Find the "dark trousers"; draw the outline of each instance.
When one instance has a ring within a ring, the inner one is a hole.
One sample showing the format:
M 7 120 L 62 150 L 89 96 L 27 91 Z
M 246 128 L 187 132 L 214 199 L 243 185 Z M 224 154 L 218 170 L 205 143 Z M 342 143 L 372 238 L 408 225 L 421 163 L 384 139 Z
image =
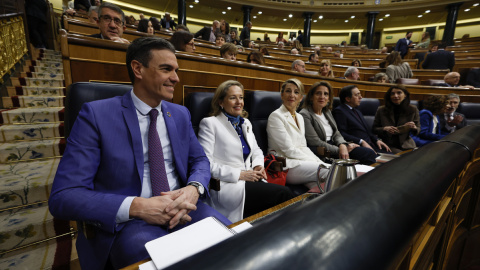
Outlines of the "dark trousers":
M 294 196 L 290 189 L 288 187 L 275 184 L 266 183 L 262 182 L 252 182 L 246 181 L 245 186 L 245 192 L 244 217 L 245 218 L 260 212 L 277 205 L 288 200 L 292 199 Z
M 36 48 L 46 48 L 47 43 L 46 34 L 46 23 L 43 21 L 35 17 L 31 16 L 27 16 L 29 33 L 30 41 L 35 47 Z

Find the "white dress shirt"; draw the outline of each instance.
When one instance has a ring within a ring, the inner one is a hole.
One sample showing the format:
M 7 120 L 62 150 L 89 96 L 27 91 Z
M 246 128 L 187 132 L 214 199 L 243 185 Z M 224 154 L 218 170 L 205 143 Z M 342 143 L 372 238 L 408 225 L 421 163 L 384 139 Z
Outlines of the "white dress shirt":
M 165 164 L 165 167 L 169 184 L 170 190 L 175 190 L 180 188 L 178 177 L 175 167 L 171 146 L 161 108 L 161 102 L 156 108 L 152 108 L 137 97 L 132 90 L 131 95 L 136 111 L 140 128 L 143 152 L 144 169 L 142 185 L 142 189 L 140 197 L 148 198 L 152 197 L 152 190 L 150 176 L 148 153 L 148 131 L 150 123 L 150 118 L 148 114 L 152 109 L 156 109 L 160 112 L 157 118 L 157 131 L 161 141 Z M 123 202 L 120 207 L 116 217 L 116 222 L 119 223 L 125 222 L 129 220 L 129 209 L 135 196 L 128 196 Z

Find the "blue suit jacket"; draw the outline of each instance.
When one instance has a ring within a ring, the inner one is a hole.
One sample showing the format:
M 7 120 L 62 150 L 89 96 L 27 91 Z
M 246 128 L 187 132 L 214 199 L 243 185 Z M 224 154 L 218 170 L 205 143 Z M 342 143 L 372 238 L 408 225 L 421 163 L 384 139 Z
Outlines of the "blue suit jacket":
M 405 38 L 403 38 L 398 40 L 394 49 L 395 51 L 399 51 L 401 55 L 402 59 L 407 53 L 409 48 L 408 45 L 411 44 L 411 41 L 408 40 L 409 42 L 407 45 L 407 39 Z
M 361 119 L 361 121 L 357 118 L 353 111 L 345 104 L 341 104 L 334 109 L 332 113 L 334 117 L 337 124 L 338 129 L 346 141 L 350 141 L 354 143 L 359 143 L 361 139 L 372 144 L 373 143 L 374 148 L 378 148 L 376 144 L 378 138 L 372 133 L 371 129 L 366 122 L 362 113 L 358 109 L 357 111 Z
M 452 70 L 455 64 L 455 57 L 453 52 L 442 50 L 438 50 L 438 51 L 431 53 L 427 54 L 425 61 L 422 64 L 423 69 L 448 69 Z
M 420 123 L 421 129 L 420 133 L 416 136 L 411 135 L 418 147 L 425 145 L 434 141 L 437 141 L 449 134 L 441 131 L 440 124 L 440 117 L 436 115 L 433 115 L 431 111 L 424 109 L 419 112 L 420 118 Z M 433 119 L 435 116 L 438 120 L 438 123 L 436 127 L 436 134 L 433 133 L 433 125 L 434 127 Z
M 118 232 L 122 230 L 124 223 L 116 225 L 116 215 L 123 200 L 128 196 L 140 196 L 143 178 L 144 165 L 142 144 L 138 120 L 130 92 L 123 96 L 84 104 L 70 134 L 65 152 L 57 171 L 49 201 L 51 214 L 62 219 L 84 221 L 95 226 L 96 234 L 95 239 L 86 239 L 82 233 L 78 234 L 77 247 L 82 268 L 87 269 L 102 269 L 107 260 L 113 240 Z M 171 143 L 177 173 L 183 186 L 192 181 L 197 181 L 207 187 L 210 179 L 210 169 L 209 162 L 193 131 L 188 110 L 182 106 L 163 101 L 161 107 Z

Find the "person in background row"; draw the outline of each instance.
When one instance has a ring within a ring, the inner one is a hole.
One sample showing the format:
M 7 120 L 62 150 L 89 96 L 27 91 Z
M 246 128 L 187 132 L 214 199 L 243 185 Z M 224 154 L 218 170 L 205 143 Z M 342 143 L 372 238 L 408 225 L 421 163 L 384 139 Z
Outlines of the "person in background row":
M 333 57 L 338 58 L 343 58 L 343 56 L 341 52 L 341 51 L 338 50 L 333 53 Z
M 356 67 L 348 67 L 344 74 L 344 78 L 350 80 L 359 80 L 360 76 L 359 71 Z
M 237 52 L 245 52 L 245 48 L 241 45 L 235 45 L 236 49 L 237 47 Z
M 284 42 L 280 41 L 280 43 L 279 41 L 277 45 L 278 49 L 284 49 Z
M 152 35 L 154 35 L 155 31 L 153 27 L 153 23 L 152 25 L 151 21 L 148 22 L 147 34 Z
M 301 30 L 298 30 L 298 35 L 296 39 L 297 42 L 298 40 L 301 45 L 303 42 L 303 35 Z
M 319 59 L 319 56 L 315 53 L 313 53 L 309 55 L 309 59 L 308 63 L 318 63 Z
M 298 50 L 299 54 L 302 54 L 303 50 L 303 45 L 299 42 L 301 41 L 296 40 L 294 41 L 293 42 L 292 48 L 296 48 Z
M 200 38 L 206 41 L 211 41 L 209 42 L 215 43 L 217 30 L 220 26 L 220 22 L 218 20 L 214 20 L 211 27 L 206 26 L 204 27 L 194 34 L 195 39 L 196 38 Z
M 396 83 L 397 79 L 400 78 L 411 78 L 413 75 L 413 73 L 408 62 L 403 62 L 402 57 L 401 59 L 400 54 L 398 51 L 394 51 L 387 55 L 385 61 L 386 61 L 385 66 L 386 64 L 386 74 L 387 74 L 389 78 L 391 83 Z
M 340 45 L 342 47 L 343 47 L 347 46 L 347 42 L 346 41 L 342 41 Z
M 97 24 L 99 17 L 98 19 L 99 7 L 97 6 L 91 6 L 88 12 L 88 18 L 90 23 L 92 23 Z
M 354 59 L 351 64 L 351 66 L 356 67 L 362 67 L 362 64 L 360 59 Z
M 173 30 L 176 28 L 176 24 L 173 19 L 172 17 L 171 19 L 170 13 L 166 12 L 163 19 L 162 18 L 160 23 L 162 28 L 172 31 Z
M 461 76 L 458 72 L 448 72 L 444 77 L 444 83 L 435 84 L 435 86 L 452 87 L 469 88 L 467 89 L 474 90 L 474 87 L 469 85 L 459 85 L 460 80 Z
M 188 27 L 182 24 L 178 24 L 176 27 L 176 31 L 185 31 L 190 32 Z
M 125 22 L 125 16 L 123 11 L 117 6 L 108 2 L 103 2 L 99 8 L 99 19 L 97 23 L 100 30 L 99 34 L 90 35 L 90 37 L 111 40 L 115 42 L 126 43 L 130 43 L 127 39 L 122 38 L 124 30 L 126 29 Z
M 231 41 L 234 45 L 240 45 L 240 41 L 238 39 L 238 35 L 237 30 L 234 29 L 230 31 Z
M 222 45 L 220 49 L 220 56 L 225 59 L 232 60 L 236 60 L 237 51 L 237 47 L 231 43 L 227 43 L 223 45 Z
M 401 39 L 398 40 L 395 46 L 394 50 L 400 53 L 401 58 L 404 58 L 405 56 L 408 52 L 409 48 L 413 47 L 412 41 L 410 39 L 412 36 L 413 32 L 409 31 L 408 31 L 405 37 Z
M 299 51 L 295 48 L 293 48 L 290 50 L 290 54 L 295 55 L 299 55 Z
M 263 65 L 265 64 L 265 60 L 264 59 L 263 54 L 258 51 L 251 51 L 247 57 L 247 62 L 249 63 Z
M 224 43 L 225 45 L 225 36 L 223 34 L 219 33 L 216 36 L 215 45 L 221 47 Z
M 327 53 L 332 53 L 333 50 L 332 47 L 327 47 L 326 50 Z
M 74 8 L 77 12 L 86 14 L 85 13 L 90 9 L 91 5 L 90 1 L 88 0 L 74 0 Z
M 305 137 L 309 147 L 317 156 L 322 157 L 318 151 L 318 147 L 323 147 L 329 152 L 332 158 L 348 159 L 350 158 L 359 160 L 361 164 L 369 165 L 376 162 L 376 153 L 369 148 L 361 147 L 357 144 L 353 143 L 347 143 L 338 130 L 337 126 L 331 112 L 333 101 L 333 94 L 331 85 L 328 82 L 322 81 L 313 84 L 308 93 L 305 99 L 304 108 L 299 112 L 303 117 L 305 125 Z
M 443 133 L 440 127 L 439 123 L 440 114 L 443 118 L 443 115 L 447 101 L 446 96 L 442 95 L 429 96 L 424 102 L 423 100 L 423 108 L 420 112 L 420 124 L 421 128 L 420 133 L 416 136 L 412 135 L 417 147 L 419 147 L 441 139 L 449 133 Z
M 386 76 L 386 73 L 376 73 L 374 77 L 373 82 L 385 83 L 389 83 L 389 79 L 387 74 Z
M 251 48 L 251 49 L 255 48 L 255 44 L 253 40 L 245 39 L 246 40 L 242 40 L 242 45 L 247 48 Z
M 270 55 L 268 50 L 266 46 L 261 46 L 259 49 L 260 52 L 265 56 L 265 55 L 269 56 Z
M 241 39 L 239 40 L 243 40 L 247 39 L 250 40 L 250 31 L 253 25 L 252 26 L 252 22 L 248 21 L 245 24 L 245 25 L 242 30 L 239 38 Z M 244 44 L 243 44 L 244 46 L 246 45 Z
M 422 64 L 422 68 L 425 69 L 448 69 L 452 71 L 455 64 L 455 57 L 454 52 L 447 51 L 445 50 L 446 46 L 447 45 L 443 42 L 439 43 L 441 44 L 436 45 L 437 49 L 437 50 L 433 52 L 426 55 L 425 59 Z
M 388 54 L 388 48 L 386 47 L 382 47 L 381 52 L 379 53 L 384 54 Z
M 430 34 L 428 32 L 424 32 L 423 31 L 421 40 L 416 46 L 416 48 L 428 48 L 430 44 Z
M 439 123 L 441 132 L 446 134 L 451 133 L 466 126 L 467 124 L 466 118 L 463 114 L 456 112 L 460 103 L 460 97 L 456 94 L 452 93 L 447 96 L 447 104 L 444 112 L 444 116 L 440 115 L 439 119 Z
M 230 28 L 229 23 L 222 19 L 220 22 L 220 32 L 223 36 L 224 34 L 225 42 L 231 43 L 232 42 L 232 38 L 230 34 Z
M 194 52 L 196 48 L 195 47 L 193 35 L 192 33 L 184 31 L 176 31 L 172 36 L 170 40 L 170 44 L 171 42 L 175 49 L 175 50 L 180 51 L 190 52 L 190 53 Z
M 325 59 L 320 62 L 319 75 L 321 76 L 333 78 L 334 76 L 333 69 L 332 71 L 331 63 L 329 59 Z
M 304 61 L 298 59 L 294 61 L 293 61 L 291 66 L 291 70 L 294 71 L 296 71 L 300 73 L 305 73 L 305 65 Z
M 319 58 L 321 55 L 321 46 L 315 46 L 314 50 L 315 52 L 315 54 L 317 54 Z
M 475 88 L 480 88 L 480 68 L 471 68 L 468 73 L 467 76 L 466 82 L 467 84 L 472 86 Z
M 416 145 L 410 134 L 417 135 L 420 131 L 419 112 L 417 107 L 410 104 L 410 95 L 406 88 L 402 85 L 397 85 L 389 88 L 385 94 L 384 101 L 385 105 L 379 107 L 376 112 L 373 127 L 373 132 L 376 134 L 389 146 L 393 153 L 398 153 L 406 150 L 415 148 Z
M 199 128 L 198 139 L 204 150 L 210 162 L 210 171 L 213 177 L 221 180 L 221 191 L 210 190 L 211 201 L 208 203 L 216 210 L 227 217 L 230 221 L 235 222 L 255 214 L 293 198 L 293 194 L 288 187 L 262 182 L 268 178 L 264 167 L 264 157 L 262 151 L 257 144 L 251 123 L 247 118 L 248 114 L 244 109 L 244 86 L 237 81 L 230 80 L 218 85 L 211 103 L 211 116 L 203 119 L 200 123 Z

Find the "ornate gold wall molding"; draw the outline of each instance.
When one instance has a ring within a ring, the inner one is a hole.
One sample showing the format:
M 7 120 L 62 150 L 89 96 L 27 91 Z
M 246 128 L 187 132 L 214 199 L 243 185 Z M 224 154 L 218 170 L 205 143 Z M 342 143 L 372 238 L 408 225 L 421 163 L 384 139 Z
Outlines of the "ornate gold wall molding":
M 13 67 L 27 52 L 26 38 L 24 28 L 24 24 L 22 16 L 18 15 L 13 17 L 3 18 L 0 19 L 0 83 L 4 83 L 2 79 L 4 75 L 10 72 Z

